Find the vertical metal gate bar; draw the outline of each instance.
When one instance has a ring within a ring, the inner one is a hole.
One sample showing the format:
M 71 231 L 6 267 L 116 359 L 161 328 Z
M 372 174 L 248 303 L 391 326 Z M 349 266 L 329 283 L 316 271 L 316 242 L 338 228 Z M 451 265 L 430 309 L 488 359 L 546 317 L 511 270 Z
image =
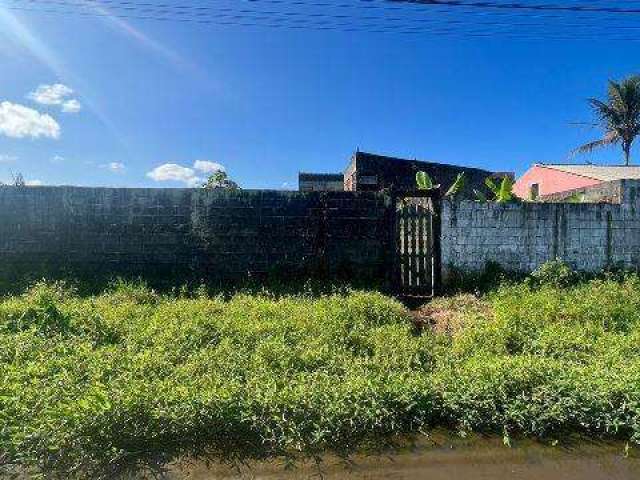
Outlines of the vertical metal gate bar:
M 413 232 L 414 228 L 413 221 L 413 205 L 410 203 L 407 209 L 408 225 L 409 226 L 408 231 L 408 270 L 409 274 L 408 281 L 408 285 L 409 289 L 412 289 L 414 278 L 414 271 L 413 256 L 414 250 L 413 246 L 414 236 Z
M 414 236 L 413 232 L 414 228 L 413 221 L 413 213 L 412 209 L 413 205 L 410 203 L 407 208 L 408 228 L 408 253 L 407 257 L 408 265 L 408 270 L 409 274 L 408 279 L 408 283 L 407 285 L 409 289 L 412 289 L 414 277 L 413 252 L 413 244 Z
M 427 248 L 425 236 L 426 218 L 427 213 L 424 207 L 424 199 L 420 199 L 419 212 L 419 229 L 418 238 L 420 254 L 419 262 L 420 272 L 420 288 L 422 289 L 426 288 L 427 266 L 425 263 Z
M 421 202 L 416 205 L 416 210 L 418 214 L 416 221 L 417 225 L 416 226 L 416 235 L 418 242 L 418 254 L 416 259 L 416 263 L 418 271 L 418 281 L 416 287 L 420 290 L 424 285 L 424 274 L 425 274 L 423 261 L 424 255 L 424 240 L 422 237 L 422 232 L 424 225 L 424 212 L 422 206 Z
M 414 267 L 415 275 L 414 282 L 413 286 L 415 290 L 419 290 L 421 272 L 419 258 L 420 260 L 420 246 L 419 237 L 420 223 L 419 225 L 420 216 L 419 207 L 417 202 L 413 205 L 414 215 L 414 224 L 415 228 L 414 237 L 414 243 L 415 247 L 414 254 Z
M 403 196 L 398 196 L 395 203 L 396 233 L 395 249 L 396 253 L 396 278 L 400 292 L 405 295 L 418 296 L 434 296 L 439 279 L 438 271 L 439 265 L 439 237 L 439 224 L 438 213 L 439 191 L 429 191 L 408 193 Z
M 422 263 L 424 272 L 423 283 L 423 289 L 430 289 L 430 282 L 429 280 L 431 275 L 429 261 L 430 257 L 429 238 L 428 231 L 431 214 L 430 210 L 428 208 L 428 199 L 423 199 L 422 211 L 423 219 L 422 239 L 423 243 L 423 252 Z
M 433 204 L 429 198 L 431 215 L 430 213 L 428 220 L 428 229 L 427 233 L 428 241 L 428 246 L 429 254 L 427 258 L 429 271 L 430 272 L 428 285 L 429 285 L 430 294 L 434 296 L 434 257 L 435 259 L 433 245 L 434 240 L 433 223 L 435 217 L 433 208 Z
M 407 288 L 409 276 L 408 248 L 409 232 L 408 218 L 407 213 L 407 209 L 406 204 L 403 203 L 401 213 L 402 211 L 402 241 L 403 245 L 402 256 L 402 260 L 404 267 L 402 281 L 403 290 Z
M 405 271 L 406 267 L 404 257 L 404 232 L 403 217 L 404 213 L 401 206 L 399 204 L 397 214 L 398 230 L 399 236 L 398 241 L 399 269 L 400 276 L 399 280 L 402 289 L 404 283 L 404 279 Z

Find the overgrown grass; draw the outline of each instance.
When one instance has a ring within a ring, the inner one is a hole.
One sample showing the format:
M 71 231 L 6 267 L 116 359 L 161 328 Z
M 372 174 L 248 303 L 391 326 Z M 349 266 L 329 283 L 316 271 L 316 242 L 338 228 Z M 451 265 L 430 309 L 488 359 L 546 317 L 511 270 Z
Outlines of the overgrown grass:
M 539 280 L 503 286 L 480 301 L 469 296 L 437 301 L 430 310 L 449 309 L 456 328 L 414 330 L 411 315 L 399 303 L 380 294 L 361 291 L 341 291 L 319 295 L 271 296 L 267 294 L 241 294 L 228 298 L 210 296 L 204 291 L 162 296 L 141 285 L 120 282 L 98 296 L 80 296 L 62 284 L 38 284 L 25 293 L 0 301 L 0 462 L 7 472 L 15 468 L 65 478 L 76 477 L 107 478 L 161 467 L 178 458 L 204 458 L 231 462 L 276 456 L 315 456 L 329 450 L 345 456 L 358 448 L 376 448 L 409 434 L 422 434 L 436 427 L 505 435 L 505 440 L 521 435 L 560 441 L 574 434 L 640 443 L 640 278 L 595 279 L 572 286 Z

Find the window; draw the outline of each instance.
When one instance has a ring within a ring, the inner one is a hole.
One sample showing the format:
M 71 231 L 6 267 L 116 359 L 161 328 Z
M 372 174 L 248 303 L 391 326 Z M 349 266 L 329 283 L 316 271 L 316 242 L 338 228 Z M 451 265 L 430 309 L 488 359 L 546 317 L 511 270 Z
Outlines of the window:
M 358 183 L 364 185 L 377 185 L 378 181 L 377 176 L 373 175 L 375 176 L 360 176 L 358 180 Z
M 539 183 L 535 183 L 530 185 L 530 187 L 529 196 L 530 200 L 537 200 L 539 196 Z

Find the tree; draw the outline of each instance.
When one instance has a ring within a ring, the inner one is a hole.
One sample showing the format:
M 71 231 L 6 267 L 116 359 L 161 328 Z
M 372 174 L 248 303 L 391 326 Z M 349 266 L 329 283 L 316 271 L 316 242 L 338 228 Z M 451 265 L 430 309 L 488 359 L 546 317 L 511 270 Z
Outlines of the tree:
M 208 189 L 217 189 L 236 190 L 240 189 L 239 185 L 234 181 L 230 179 L 225 171 L 219 170 L 209 176 L 206 182 L 203 186 L 203 188 Z
M 22 173 L 18 173 L 14 176 L 12 173 L 13 181 L 13 185 L 17 187 L 22 187 L 26 186 L 26 182 Z
M 640 76 L 634 75 L 619 82 L 609 81 L 608 93 L 605 101 L 594 98 L 588 100 L 598 121 L 596 125 L 600 125 L 605 130 L 602 138 L 588 143 L 577 148 L 573 153 L 589 153 L 598 148 L 613 145 L 621 145 L 624 156 L 625 165 L 630 165 L 631 148 L 636 138 L 640 133 Z

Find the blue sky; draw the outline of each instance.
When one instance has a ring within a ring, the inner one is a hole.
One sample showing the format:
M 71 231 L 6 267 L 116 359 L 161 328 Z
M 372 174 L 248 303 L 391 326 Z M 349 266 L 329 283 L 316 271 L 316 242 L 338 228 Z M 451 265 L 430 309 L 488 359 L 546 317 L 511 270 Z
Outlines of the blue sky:
M 27 180 L 53 184 L 175 187 L 192 183 L 220 164 L 245 188 L 296 188 L 298 171 L 341 172 L 355 148 L 372 152 L 522 173 L 533 162 L 565 162 L 572 147 L 597 136 L 599 132 L 570 124 L 591 119 L 585 98 L 604 95 L 607 80 L 638 72 L 639 43 L 608 40 L 523 39 L 504 36 L 477 38 L 431 34 L 405 35 L 383 33 L 273 29 L 261 27 L 220 26 L 105 17 L 58 15 L 7 9 L 13 3 L 0 0 L 0 181 L 10 180 L 10 172 L 22 172 Z M 618 151 L 601 151 L 589 159 L 598 162 L 618 161 Z

